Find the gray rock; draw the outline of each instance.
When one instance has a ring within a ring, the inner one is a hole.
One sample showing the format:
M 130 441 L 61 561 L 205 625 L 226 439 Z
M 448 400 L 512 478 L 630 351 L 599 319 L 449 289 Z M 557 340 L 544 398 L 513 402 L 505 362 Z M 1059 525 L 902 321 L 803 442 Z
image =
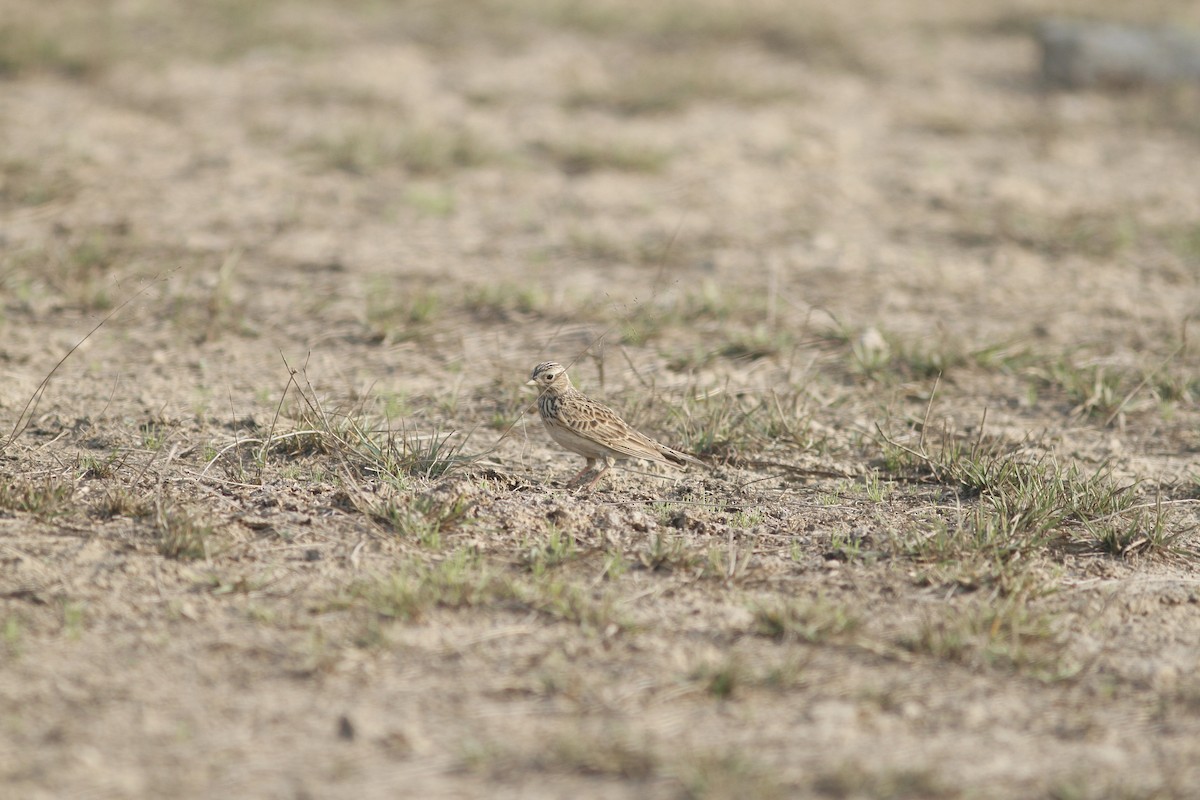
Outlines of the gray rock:
M 1150 28 L 1107 23 L 1061 20 L 1048 20 L 1039 25 L 1035 34 L 1042 53 L 1042 78 L 1048 86 L 1056 88 L 1122 87 L 1200 81 L 1200 34 L 1176 28 Z

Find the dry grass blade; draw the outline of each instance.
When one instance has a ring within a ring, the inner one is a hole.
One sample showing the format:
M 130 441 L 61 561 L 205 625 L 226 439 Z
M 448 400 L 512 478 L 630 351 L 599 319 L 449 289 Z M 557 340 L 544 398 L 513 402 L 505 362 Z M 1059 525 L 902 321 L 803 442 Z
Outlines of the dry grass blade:
M 156 276 L 110 311 L 98 322 L 74 345 L 61 357 L 39 383 L 22 408 L 9 435 L 0 447 L 0 453 L 5 452 L 26 429 L 32 420 L 44 394 L 54 376 L 68 359 L 126 307 L 145 293 L 157 282 L 167 280 L 169 274 Z

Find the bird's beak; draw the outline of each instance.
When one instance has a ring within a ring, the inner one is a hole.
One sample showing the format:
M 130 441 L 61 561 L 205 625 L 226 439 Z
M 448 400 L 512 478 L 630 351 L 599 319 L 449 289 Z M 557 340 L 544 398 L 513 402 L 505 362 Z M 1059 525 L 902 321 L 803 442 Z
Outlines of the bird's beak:
M 537 382 L 533 379 L 531 379 L 527 381 L 525 385 L 529 386 L 533 386 L 537 385 Z

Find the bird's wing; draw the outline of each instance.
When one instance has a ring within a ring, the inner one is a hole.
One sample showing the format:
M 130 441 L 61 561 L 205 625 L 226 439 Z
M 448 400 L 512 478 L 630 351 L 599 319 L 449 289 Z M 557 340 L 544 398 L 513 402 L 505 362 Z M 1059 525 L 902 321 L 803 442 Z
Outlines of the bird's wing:
M 572 426 L 577 433 L 602 445 L 623 456 L 650 460 L 679 465 L 688 462 L 703 465 L 699 460 L 665 446 L 632 428 L 611 409 L 601 403 L 588 399 L 582 399 L 571 415 Z

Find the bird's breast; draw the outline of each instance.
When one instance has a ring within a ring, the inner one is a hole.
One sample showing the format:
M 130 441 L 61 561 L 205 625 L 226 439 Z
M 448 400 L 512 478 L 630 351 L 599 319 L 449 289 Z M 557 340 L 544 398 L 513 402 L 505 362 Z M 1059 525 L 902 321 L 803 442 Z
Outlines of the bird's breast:
M 561 399 L 555 396 L 548 394 L 542 394 L 538 399 L 538 407 L 540 416 L 544 421 L 557 419 L 558 414 L 561 407 Z

